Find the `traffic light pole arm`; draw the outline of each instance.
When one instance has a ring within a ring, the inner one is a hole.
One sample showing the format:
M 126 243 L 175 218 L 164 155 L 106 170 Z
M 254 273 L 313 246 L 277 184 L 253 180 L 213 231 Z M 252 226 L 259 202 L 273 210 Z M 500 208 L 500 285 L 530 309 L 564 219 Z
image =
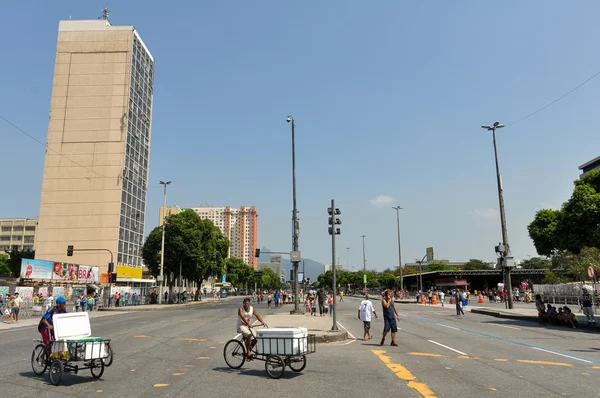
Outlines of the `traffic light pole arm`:
M 77 249 L 73 248 L 72 250 L 73 252 L 78 251 L 82 251 L 80 252 L 87 251 L 105 251 L 110 253 L 111 257 L 111 263 L 114 263 L 114 256 L 111 250 L 107 249 Z

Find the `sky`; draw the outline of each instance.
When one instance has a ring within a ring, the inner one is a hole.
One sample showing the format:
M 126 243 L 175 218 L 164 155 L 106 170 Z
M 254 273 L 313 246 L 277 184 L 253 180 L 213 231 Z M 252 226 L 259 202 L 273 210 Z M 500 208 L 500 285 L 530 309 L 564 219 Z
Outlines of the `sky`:
M 509 242 L 515 259 L 536 255 L 526 228 L 539 208 L 558 208 L 567 200 L 580 173 L 578 166 L 599 155 L 598 112 L 599 76 L 552 106 L 524 120 L 511 124 L 562 96 L 600 70 L 598 45 L 600 1 L 579 1 L 576 8 L 562 1 L 431 1 L 427 2 L 330 0 L 322 2 L 280 1 L 174 1 L 129 0 L 108 2 L 112 25 L 134 25 L 156 60 L 146 234 L 157 225 L 163 193 L 158 180 L 169 180 L 168 205 L 256 206 L 259 212 L 259 245 L 278 251 L 290 251 L 292 194 L 290 113 L 296 120 L 297 203 L 301 220 L 300 248 L 303 257 L 331 264 L 331 238 L 327 232 L 327 209 L 332 198 L 341 211 L 341 234 L 337 239 L 337 255 L 344 266 L 355 270 L 363 267 L 361 235 L 365 235 L 367 268 L 381 270 L 398 266 L 396 211 L 391 206 L 400 205 L 402 263 L 413 262 L 433 246 L 437 258 L 461 262 L 473 258 L 495 262 L 494 246 L 501 240 L 492 135 L 479 126 L 499 121 L 508 125 L 498 132 L 498 151 L 503 183 Z M 45 143 L 59 19 L 97 19 L 105 2 L 65 0 L 57 2 L 37 1 L 4 3 L 0 71 L 0 115 L 40 141 Z M 0 119 L 1 165 L 4 183 L 0 200 L 0 218 L 38 217 L 45 148 Z

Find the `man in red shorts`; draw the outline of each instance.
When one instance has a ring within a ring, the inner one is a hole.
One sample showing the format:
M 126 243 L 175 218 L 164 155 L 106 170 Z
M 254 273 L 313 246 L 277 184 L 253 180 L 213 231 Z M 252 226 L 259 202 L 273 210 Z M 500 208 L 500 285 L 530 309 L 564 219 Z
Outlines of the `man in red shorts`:
M 44 344 L 49 344 L 51 340 L 51 333 L 53 333 L 53 318 L 54 314 L 62 313 L 66 313 L 66 299 L 63 297 L 58 297 L 56 300 L 56 306 L 49 308 L 41 320 L 38 327 L 38 331 L 40 332 Z

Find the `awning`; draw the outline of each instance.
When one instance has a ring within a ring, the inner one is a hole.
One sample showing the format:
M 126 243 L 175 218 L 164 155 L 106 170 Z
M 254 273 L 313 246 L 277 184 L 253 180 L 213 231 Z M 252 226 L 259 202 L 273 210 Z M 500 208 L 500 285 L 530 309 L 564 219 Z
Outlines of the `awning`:
M 86 286 L 91 289 L 97 291 L 99 291 L 99 287 L 93 284 L 87 284 Z

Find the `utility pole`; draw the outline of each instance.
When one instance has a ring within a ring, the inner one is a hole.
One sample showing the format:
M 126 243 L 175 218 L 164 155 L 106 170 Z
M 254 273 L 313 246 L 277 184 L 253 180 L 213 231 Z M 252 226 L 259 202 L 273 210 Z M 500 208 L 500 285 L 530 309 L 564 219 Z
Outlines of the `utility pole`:
M 351 269 L 349 259 L 349 255 L 350 247 L 348 247 L 346 248 L 347 254 L 347 268 L 349 272 Z
M 292 224 L 293 222 L 293 233 L 292 252 L 295 254 L 291 257 L 294 272 L 293 273 L 294 278 L 293 283 L 294 307 L 294 313 L 300 313 L 298 295 L 298 271 L 300 258 L 298 245 L 299 229 L 299 224 L 297 215 L 296 184 L 296 174 L 295 151 L 295 122 L 293 117 L 289 115 L 286 120 L 289 124 L 291 121 L 292 135 L 292 163 L 293 207 Z
M 160 274 L 160 287 L 159 304 L 162 304 L 163 300 L 164 272 L 163 274 L 164 268 L 164 257 L 165 235 L 165 230 L 167 219 L 166 213 L 167 187 L 172 181 L 160 181 L 160 184 L 165 186 L 164 187 L 163 216 L 162 230 L 161 251 Z
M 361 238 L 362 238 L 363 254 L 363 269 L 364 277 L 363 275 L 364 285 L 364 290 L 366 296 L 367 291 L 367 287 L 366 268 L 366 263 L 365 244 L 365 239 L 366 235 L 362 235 Z
M 511 269 L 514 265 L 514 261 L 511 255 L 510 247 L 508 242 L 506 221 L 503 194 L 502 179 L 499 169 L 499 165 L 496 141 L 496 129 L 502 128 L 505 126 L 496 121 L 492 126 L 484 125 L 481 127 L 493 133 L 493 145 L 494 149 L 497 183 L 501 222 L 502 236 L 503 243 L 497 250 L 501 255 L 502 266 L 505 271 L 506 279 L 506 284 L 508 304 L 508 309 L 513 309 L 512 285 L 511 280 Z
M 331 201 L 331 206 L 328 210 L 329 218 L 329 232 L 332 237 L 332 258 L 333 288 L 333 318 L 332 331 L 338 331 L 336 314 L 337 310 L 336 304 L 337 282 L 336 276 L 337 272 L 336 261 L 336 256 L 335 241 L 336 235 L 340 235 L 340 229 L 337 225 L 341 225 L 341 220 L 335 216 L 342 214 L 338 208 L 335 208 L 335 202 L 333 198 Z
M 398 248 L 399 267 L 400 271 L 400 285 L 402 293 L 404 291 L 403 284 L 403 272 L 401 254 L 401 247 L 400 230 L 400 226 L 399 211 L 404 208 L 398 206 L 394 206 L 396 207 L 391 207 L 396 210 L 397 216 L 397 226 Z

